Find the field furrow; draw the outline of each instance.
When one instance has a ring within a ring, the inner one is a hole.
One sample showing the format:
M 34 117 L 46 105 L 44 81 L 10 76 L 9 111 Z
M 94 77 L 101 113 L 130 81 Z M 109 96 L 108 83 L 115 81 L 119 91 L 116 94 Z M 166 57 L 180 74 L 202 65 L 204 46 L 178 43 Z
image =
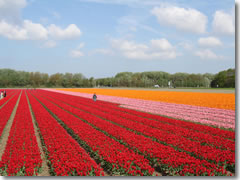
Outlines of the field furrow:
M 205 144 L 212 145 L 218 148 L 232 150 L 230 151 L 235 151 L 235 142 L 230 140 L 226 139 L 216 136 L 212 136 L 212 135 L 194 131 L 176 125 L 163 123 L 166 118 L 158 116 L 163 120 L 161 121 L 156 121 L 146 118 L 141 117 L 125 112 L 125 109 L 118 107 L 110 105 L 105 104 L 104 106 L 99 104 L 102 102 L 100 102 L 92 103 L 92 102 L 83 98 L 77 98 L 69 97 L 66 99 L 68 99 L 67 103 L 71 103 L 71 105 L 75 105 L 75 107 L 81 105 L 86 106 L 90 108 L 99 110 L 99 113 L 103 112 L 108 114 L 111 115 L 116 116 L 132 121 L 149 126 L 150 127 L 158 129 L 162 131 L 166 131 L 166 132 L 180 136 L 182 136 L 191 140 L 200 142 L 201 144 Z M 202 126 L 203 130 L 206 127 Z
M 102 170 L 90 157 L 85 151 L 67 132 L 51 115 L 29 92 L 28 94 L 29 100 L 40 132 L 39 132 L 42 140 L 42 144 L 44 144 L 44 149 L 49 163 L 50 169 L 50 174 L 59 176 L 80 175 L 85 176 L 87 175 L 92 176 L 96 175 L 100 177 Z
M 132 98 L 125 96 L 109 96 L 109 94 L 97 95 L 97 101 L 93 101 L 90 89 L 74 92 L 70 89 L 66 91 L 43 89 L 20 90 L 16 89 L 7 89 L 7 97 L 0 99 L 0 175 L 7 176 L 134 176 L 235 176 L 235 114 L 230 101 L 225 98 L 233 95 L 222 96 L 225 102 L 221 107 L 218 103 L 203 101 L 191 94 L 181 93 L 186 95 L 186 101 L 175 93 L 171 95 L 162 102 L 159 100 L 166 98 L 159 96 L 157 101 L 152 101 L 142 98 L 137 99 L 138 94 Z M 211 95 L 212 99 L 219 95 Z M 178 103 L 174 103 L 174 96 Z M 203 94 L 198 95 L 205 98 Z M 180 104 L 179 101 L 187 103 Z
M 168 118 L 164 118 L 158 115 L 147 113 L 145 112 L 147 111 L 140 111 L 132 109 L 120 108 L 121 111 L 131 114 L 152 119 L 162 122 L 167 122 L 165 123 L 181 126 L 185 128 L 194 130 L 219 136 L 226 138 L 235 140 L 235 135 L 233 131 L 224 131 L 218 128 L 203 125 L 201 126 L 197 124 L 190 121 L 180 121 L 177 119 Z M 59 94 L 60 93 L 61 95 L 65 94 L 70 96 L 63 96 L 66 97 L 72 97 L 72 94 L 74 95 L 73 96 L 91 98 L 90 94 L 83 95 L 83 93 L 80 94 L 75 92 L 71 93 L 67 91 L 65 92 L 57 90 L 47 89 L 47 91 L 55 92 L 55 94 Z M 220 110 L 222 109 L 217 109 L 212 113 L 214 114 L 218 114 L 224 111 Z M 107 96 L 105 96 L 107 97 L 102 99 L 108 101 L 112 102 L 111 101 L 111 97 Z M 117 104 L 112 104 L 114 105 L 110 107 L 120 110 L 117 106 Z M 178 108 L 179 107 L 172 107 L 172 110 L 174 110 Z M 202 112 L 208 112 L 208 110 L 203 109 Z M 124 98 L 121 97 L 116 97 L 120 100 Z M 139 102 L 139 104 L 144 104 L 144 102 Z M 202 109 L 202 107 L 197 107 L 197 109 Z M 235 116 L 235 112 L 230 116 Z M 101 95 L 99 95 L 99 99 L 101 99 Z M 163 109 L 159 106 L 159 110 Z M 148 107 L 151 107 L 151 104 L 149 104 Z M 103 102 L 107 103 L 105 101 L 101 101 L 101 103 Z M 228 114 L 232 112 L 233 111 L 229 111 Z M 195 119 L 196 117 L 192 118 Z
M 63 110 L 57 107 L 48 101 L 42 98 L 38 94 L 37 98 L 49 109 L 69 128 L 71 128 L 76 135 L 89 146 L 92 150 L 99 158 L 100 162 L 102 161 L 103 165 L 107 168 L 112 175 L 153 175 L 154 169 L 149 165 L 149 161 L 142 156 L 137 154 L 132 150 L 127 148 L 123 145 L 109 137 L 104 134 L 105 133 L 100 132 L 86 123 L 71 115 Z
M 182 104 L 171 103 L 140 99 L 136 99 L 123 97 L 104 95 L 98 95 L 98 99 L 105 101 L 119 104 L 123 107 L 150 113 L 162 115 L 169 117 L 186 120 L 188 121 L 197 122 L 204 124 L 208 124 L 213 126 L 234 129 L 235 127 L 235 110 L 221 109 L 213 108 L 201 106 Z M 51 89 L 47 89 L 45 90 L 56 92 L 64 93 L 66 94 L 79 96 L 83 97 L 92 98 L 92 95 L 88 93 L 63 91 Z
M 14 95 L 13 96 L 13 97 L 10 95 L 7 100 L 9 100 L 4 102 L 6 103 L 0 110 L 0 136 L 1 138 L 4 129 L 11 115 L 17 101 L 19 97 L 20 93 L 20 91 L 19 91 Z
M 0 163 L 1 173 L 3 175 L 17 176 L 22 175 L 30 176 L 37 175 L 40 171 L 41 163 L 42 163 L 36 139 L 34 132 L 32 121 L 27 101 L 25 92 L 23 92 L 20 99 L 18 107 L 16 112 L 10 132 L 5 150 Z
M 93 114 L 101 115 L 99 116 L 101 117 L 108 118 L 108 119 L 110 118 L 99 114 L 101 112 L 96 113 L 96 109 L 95 111 L 94 108 L 85 109 L 88 107 L 79 105 L 80 107 L 78 108 L 82 110 L 81 111 L 67 105 L 59 102 L 59 101 L 57 102 L 51 99 L 53 101 L 59 105 L 61 107 L 62 107 L 67 110 L 77 115 L 81 118 L 82 118 L 98 127 L 109 127 L 112 132 L 118 132 L 117 135 L 120 132 L 125 130 L 122 129 L 118 126 L 116 126 L 109 122 L 107 122 L 102 119 L 92 115 Z M 123 119 L 119 119 L 119 117 L 117 118 L 115 118 L 116 119 L 123 122 L 123 125 L 128 122 L 124 122 Z M 122 140 L 122 137 L 117 136 L 118 139 Z M 128 135 L 131 137 L 136 134 L 132 133 L 132 135 Z M 111 121 L 114 117 L 110 117 Z M 218 152 L 219 155 L 222 153 Z M 216 151 L 218 150 L 214 149 L 216 153 Z M 178 158 L 174 156 L 177 160 Z M 217 164 L 218 164 L 218 162 L 214 163 Z M 125 136 L 125 140 L 127 139 Z M 190 148 L 189 146 L 188 151 Z M 87 111 L 87 112 L 83 112 L 85 111 Z M 207 146 L 203 147 L 206 148 L 206 147 Z M 69 98 L 68 100 L 70 101 Z M 143 145 L 145 144 L 144 142 Z M 94 120 L 95 118 L 95 122 Z M 137 126 L 139 126 L 138 124 Z M 134 129 L 133 127 L 132 129 Z M 116 136 L 116 134 L 114 135 Z M 46 97 L 46 94 L 45 95 Z M 83 110 L 84 108 L 84 111 Z M 119 122 L 118 123 L 119 125 Z M 195 144 L 196 146 L 196 143 Z M 206 151 L 205 152 L 206 154 Z

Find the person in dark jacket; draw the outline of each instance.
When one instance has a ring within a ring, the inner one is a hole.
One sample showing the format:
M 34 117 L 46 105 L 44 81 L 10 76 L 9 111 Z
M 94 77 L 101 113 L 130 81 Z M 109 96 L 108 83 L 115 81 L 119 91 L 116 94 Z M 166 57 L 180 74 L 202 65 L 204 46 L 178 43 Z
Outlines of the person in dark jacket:
M 97 99 L 97 97 L 95 93 L 94 92 L 93 99 L 94 103 Z

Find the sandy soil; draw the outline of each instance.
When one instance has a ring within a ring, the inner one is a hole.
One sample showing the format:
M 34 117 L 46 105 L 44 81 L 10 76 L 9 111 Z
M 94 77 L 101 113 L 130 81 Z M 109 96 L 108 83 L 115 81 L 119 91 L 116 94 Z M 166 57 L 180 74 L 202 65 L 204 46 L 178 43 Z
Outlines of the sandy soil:
M 47 162 L 45 154 L 43 150 L 42 145 L 39 134 L 38 129 L 35 123 L 35 118 L 34 118 L 32 110 L 30 104 L 28 97 L 27 95 L 27 99 L 31 115 L 34 128 L 34 130 L 37 141 L 38 146 L 41 154 L 42 164 L 42 172 L 37 175 L 40 176 L 50 176 L 49 171 L 49 167 L 47 166 Z

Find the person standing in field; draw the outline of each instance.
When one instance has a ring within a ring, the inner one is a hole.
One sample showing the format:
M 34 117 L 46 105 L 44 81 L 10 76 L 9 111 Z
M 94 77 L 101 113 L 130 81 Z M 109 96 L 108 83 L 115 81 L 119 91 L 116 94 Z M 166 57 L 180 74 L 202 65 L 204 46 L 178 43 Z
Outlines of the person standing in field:
M 97 98 L 96 94 L 94 93 L 93 97 L 93 101 L 96 102 Z
M 6 91 L 4 91 L 4 97 L 6 97 Z
M 3 91 L 1 91 L 0 99 L 4 98 L 3 97 Z

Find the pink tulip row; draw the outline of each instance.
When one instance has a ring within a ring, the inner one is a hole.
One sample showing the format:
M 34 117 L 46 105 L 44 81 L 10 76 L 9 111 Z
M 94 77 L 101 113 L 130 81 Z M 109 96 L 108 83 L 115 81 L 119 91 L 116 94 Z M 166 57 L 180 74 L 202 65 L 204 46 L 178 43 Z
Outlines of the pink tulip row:
M 183 167 L 189 164 L 194 165 L 201 164 L 202 168 L 210 165 L 212 170 L 219 169 L 215 165 L 221 162 L 229 161 L 228 164 L 234 164 L 234 152 L 225 149 L 224 150 L 220 149 L 227 141 L 233 145 L 232 151 L 234 151 L 234 144 L 232 141 L 220 138 L 217 144 L 217 148 L 211 145 L 215 144 L 217 137 L 212 138 L 213 136 L 209 134 L 206 141 L 198 141 L 203 139 L 205 134 L 200 134 L 197 132 L 192 131 L 176 126 L 172 126 L 165 124 L 160 125 L 161 123 L 146 118 L 144 119 L 140 117 L 131 115 L 124 112 L 124 108 L 120 108 L 110 103 L 106 104 L 101 101 L 93 102 L 86 98 L 82 98 L 74 96 L 57 93 L 37 90 L 36 95 L 45 105 L 52 101 L 52 105 L 46 106 L 53 112 L 58 111 L 68 111 L 104 131 L 132 147 L 144 153 L 147 158 L 149 156 L 158 159 L 160 165 L 171 163 L 169 159 L 174 159 L 174 166 L 178 167 L 178 164 Z M 200 161 L 195 159 L 184 152 L 175 151 L 175 150 L 172 146 L 176 147 L 206 159 L 216 161 L 216 163 L 210 164 L 204 160 Z M 166 143 L 167 146 L 152 140 L 149 137 L 155 137 L 159 140 Z M 77 118 L 73 117 L 74 127 L 79 120 Z M 65 113 L 65 117 L 69 122 L 70 117 Z M 159 128 L 147 126 L 151 124 L 153 126 L 155 125 L 161 127 Z M 136 134 L 135 132 L 141 132 L 143 135 Z M 197 141 L 189 140 L 195 137 Z M 129 129 L 135 130 L 134 132 L 127 130 Z M 202 125 L 195 125 L 201 127 L 205 127 Z M 183 156 L 185 162 L 181 161 Z M 148 125 L 143 123 L 148 121 Z M 171 152 L 171 158 L 168 157 Z M 222 129 L 223 134 L 226 132 Z M 205 142 L 203 146 L 201 142 Z M 144 135 L 150 136 L 147 138 Z M 119 111 L 115 110 L 116 107 Z M 85 124 L 84 128 L 86 128 Z
M 136 99 L 121 97 L 101 95 L 97 95 L 98 99 L 101 100 L 120 104 L 122 107 L 148 112 L 155 114 L 158 114 L 179 119 L 190 120 L 188 121 L 198 122 L 215 126 L 219 127 L 230 128 L 235 129 L 235 111 L 213 108 L 195 106 L 189 105 L 169 103 L 155 101 Z M 50 91 L 57 92 L 84 97 L 88 98 L 92 98 L 92 94 L 75 92 L 63 91 L 51 89 L 44 89 Z

